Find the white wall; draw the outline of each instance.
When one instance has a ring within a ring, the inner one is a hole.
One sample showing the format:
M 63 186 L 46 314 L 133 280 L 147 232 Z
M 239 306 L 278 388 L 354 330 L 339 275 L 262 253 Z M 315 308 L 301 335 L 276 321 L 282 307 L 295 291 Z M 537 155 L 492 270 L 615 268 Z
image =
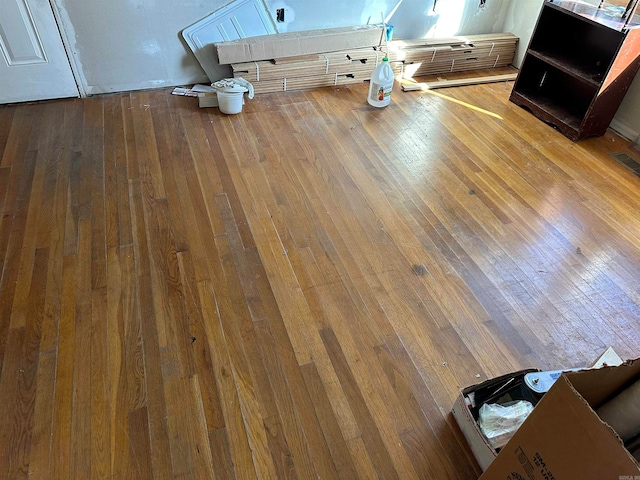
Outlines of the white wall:
M 521 66 L 527 48 L 543 4 L 545 0 L 508 0 L 508 7 L 504 22 L 502 26 L 504 32 L 511 32 L 520 38 L 515 58 L 513 63 L 517 67 Z M 600 0 L 582 0 L 588 3 L 594 4 L 598 4 Z
M 541 8 L 544 0 L 511 0 L 503 27 L 504 31 L 511 32 L 518 36 L 520 40 L 514 64 L 519 67 L 522 63 L 523 57 L 531 37 Z M 640 75 L 638 75 L 626 95 L 611 125 L 614 130 L 632 141 L 640 135 Z M 590 0 L 591 3 L 597 3 L 597 0 Z
M 519 0 L 515 1 L 511 0 L 503 28 L 505 32 L 510 32 L 519 37 L 519 41 L 516 54 L 514 61 L 515 66 L 520 67 L 521 65 L 538 17 L 543 4 L 543 0 Z
M 381 22 L 381 12 L 386 18 L 398 6 L 397 10 L 389 21 L 394 27 L 394 38 L 419 38 L 460 34 L 470 34 L 499 32 L 505 20 L 510 0 L 487 0 L 484 8 L 479 8 L 480 0 L 438 0 L 434 11 L 434 0 L 355 0 L 342 2 L 298 0 L 265 0 L 269 12 L 273 14 L 277 8 L 285 8 L 285 23 L 277 23 L 279 31 L 296 31 L 329 27 Z
M 102 2 L 85 0 L 51 0 L 58 15 L 66 42 L 86 93 L 94 94 L 205 82 L 207 78 L 198 63 L 179 36 L 182 29 L 223 6 L 232 0 L 111 0 Z M 479 9 L 479 0 L 438 0 L 436 12 L 433 11 L 433 0 L 403 0 L 390 22 L 394 25 L 394 37 L 415 38 L 461 34 L 500 32 L 507 14 L 510 0 L 487 0 L 485 8 Z M 380 13 L 389 14 L 396 5 L 397 0 L 355 0 L 340 2 L 328 0 L 265 0 L 269 13 L 275 17 L 276 8 L 285 7 L 285 22 L 277 25 L 280 31 L 309 29 L 367 23 L 370 17 L 372 23 L 381 22 Z
M 86 93 L 93 94 L 187 84 L 205 81 L 206 77 L 198 63 L 179 36 L 181 30 L 215 10 L 225 5 L 230 0 L 111 0 L 102 2 L 83 0 L 52 0 L 62 26 L 63 35 L 75 63 L 79 66 Z
M 632 141 L 640 137 L 640 74 L 638 74 L 627 93 L 612 122 L 611 127 L 626 138 Z

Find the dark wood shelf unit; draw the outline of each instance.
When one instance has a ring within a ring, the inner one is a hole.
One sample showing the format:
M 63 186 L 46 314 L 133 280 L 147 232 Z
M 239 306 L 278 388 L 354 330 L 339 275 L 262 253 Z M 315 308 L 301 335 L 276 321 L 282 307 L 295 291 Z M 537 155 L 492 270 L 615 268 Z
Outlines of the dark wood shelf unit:
M 599 71 L 593 68 L 585 62 L 581 62 L 574 57 L 559 54 L 539 52 L 535 50 L 529 49 L 528 54 L 529 54 L 558 69 L 570 75 L 579 80 L 589 84 L 594 87 L 598 87 L 603 77 L 605 72 Z
M 527 109 L 539 118 L 557 128 L 569 138 L 575 141 L 592 136 L 599 136 L 604 134 L 624 97 L 640 66 L 640 26 L 635 19 L 626 25 L 624 21 L 608 17 L 603 10 L 579 1 L 551 1 L 547 0 L 543 7 L 511 95 L 511 101 Z

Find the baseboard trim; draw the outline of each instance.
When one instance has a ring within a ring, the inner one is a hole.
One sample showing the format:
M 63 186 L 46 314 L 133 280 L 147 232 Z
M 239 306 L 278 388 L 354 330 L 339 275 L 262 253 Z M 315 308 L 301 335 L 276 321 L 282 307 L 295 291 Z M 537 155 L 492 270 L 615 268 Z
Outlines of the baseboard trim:
M 621 122 L 615 119 L 610 123 L 610 128 L 620 135 L 626 139 L 630 141 L 634 141 L 640 136 L 640 132 L 636 131 L 632 128 Z

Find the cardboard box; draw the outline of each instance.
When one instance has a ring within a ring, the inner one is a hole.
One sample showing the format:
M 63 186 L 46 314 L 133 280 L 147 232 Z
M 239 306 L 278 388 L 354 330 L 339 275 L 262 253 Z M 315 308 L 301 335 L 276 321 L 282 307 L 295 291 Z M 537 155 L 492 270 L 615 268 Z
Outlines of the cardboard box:
M 358 48 L 378 46 L 382 38 L 382 30 L 381 25 L 364 25 L 357 26 L 315 30 L 258 36 L 224 42 L 214 43 L 215 50 L 220 64 L 226 64 L 248 62 L 328 52 Z
M 465 388 L 456 399 L 452 409 L 452 413 L 468 443 L 481 469 L 485 471 L 499 452 L 493 449 L 481 431 L 477 423 L 466 404 L 465 398 L 483 389 L 491 387 L 497 388 L 512 378 L 518 379 L 523 378 L 527 373 L 542 372 L 538 369 L 527 369 L 494 378 L 478 384 Z M 592 369 L 600 368 L 604 366 L 617 366 L 624 363 L 611 346 L 606 351 L 587 368 Z M 548 378 L 557 379 L 560 375 L 560 371 L 546 371 Z M 539 385 L 548 385 L 549 379 Z
M 467 441 L 479 465 L 484 472 L 496 457 L 498 453 L 489 443 L 486 438 L 482 433 L 476 421 L 473 417 L 467 404 L 465 399 L 471 394 L 488 387 L 492 387 L 499 388 L 512 378 L 522 378 L 527 373 L 540 371 L 537 369 L 527 369 L 491 379 L 476 385 L 465 388 L 458 396 L 453 406 L 452 413 L 455 419 Z
M 619 366 L 565 373 L 557 380 L 480 478 L 486 480 L 510 479 L 515 480 L 605 480 L 640 479 L 640 466 L 625 448 L 616 433 L 596 415 L 595 410 L 609 399 L 640 378 L 640 359 Z

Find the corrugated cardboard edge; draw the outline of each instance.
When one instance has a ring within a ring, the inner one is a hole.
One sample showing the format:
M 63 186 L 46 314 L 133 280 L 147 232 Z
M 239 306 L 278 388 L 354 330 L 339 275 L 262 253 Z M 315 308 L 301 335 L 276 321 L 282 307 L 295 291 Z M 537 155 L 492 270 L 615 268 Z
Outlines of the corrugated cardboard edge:
M 217 42 L 213 44 L 217 60 L 221 64 L 239 63 L 266 60 L 286 56 L 293 56 L 336 51 L 353 48 L 361 48 L 379 45 L 382 38 L 382 30 L 380 24 L 302 31 L 252 37 L 224 42 Z M 327 46 L 327 39 L 331 39 L 336 44 L 332 45 L 330 41 Z
M 486 470 L 497 455 L 497 454 L 480 431 L 477 423 L 472 416 L 465 402 L 463 393 L 460 393 L 452 408 L 452 414 L 465 438 L 476 460 L 483 471 Z
M 511 377 L 532 372 L 539 372 L 539 369 L 526 369 L 520 371 L 514 372 L 487 380 L 483 382 L 464 388 L 456 399 L 452 408 L 452 414 L 465 438 L 476 460 L 483 471 L 487 469 L 497 454 L 480 430 L 475 420 L 471 414 L 465 402 L 464 397 L 469 393 L 479 388 L 489 384 L 495 383 L 497 384 Z

